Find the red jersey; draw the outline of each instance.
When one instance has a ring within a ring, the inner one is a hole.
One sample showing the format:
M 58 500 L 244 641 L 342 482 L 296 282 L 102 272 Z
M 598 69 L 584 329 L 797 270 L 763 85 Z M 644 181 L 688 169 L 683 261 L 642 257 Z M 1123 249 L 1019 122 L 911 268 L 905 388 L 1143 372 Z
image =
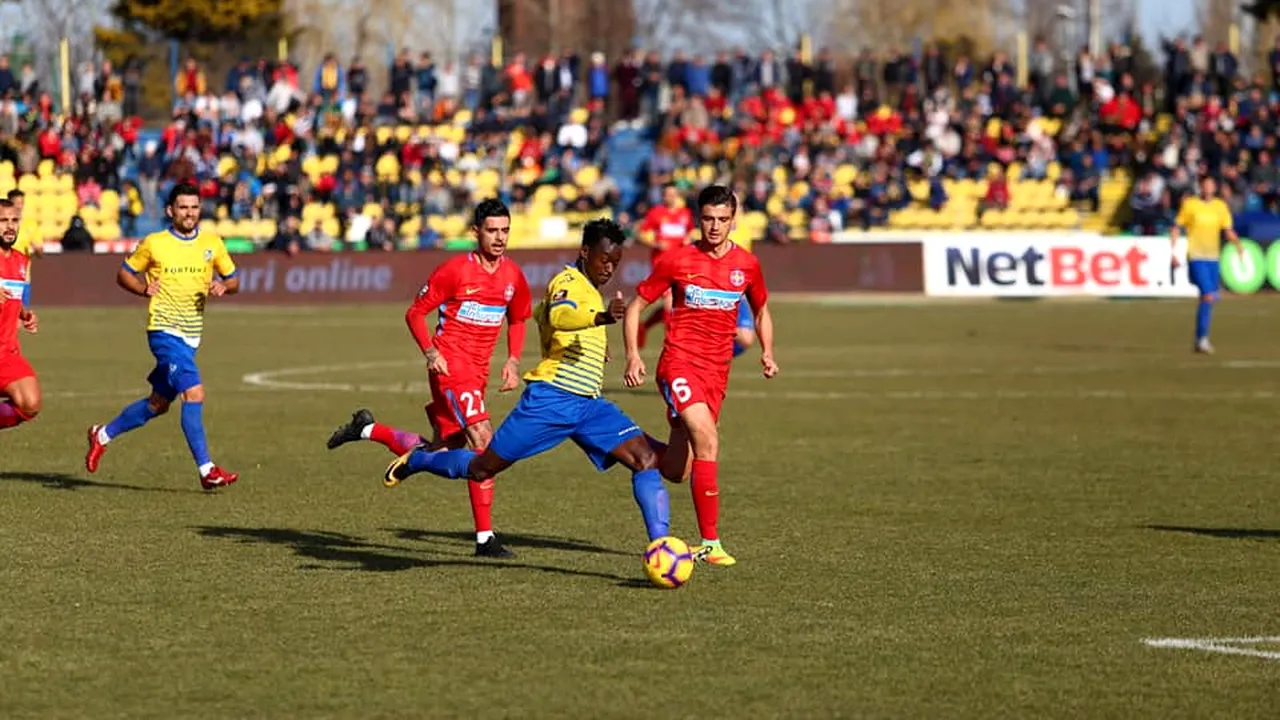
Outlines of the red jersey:
M 660 365 L 680 364 L 718 373 L 727 373 L 732 361 L 732 346 L 737 326 L 738 304 L 745 299 L 754 312 L 766 303 L 768 295 L 762 271 L 756 256 L 734 244 L 722 258 L 715 259 L 697 243 L 663 255 L 648 278 L 637 287 L 637 294 L 651 304 L 671 289 L 673 296 L 673 309 L 668 321 Z
M 450 259 L 436 268 L 407 312 L 406 319 L 416 341 L 424 353 L 434 345 L 449 364 L 451 375 L 487 375 L 490 363 L 504 319 L 508 322 L 513 355 L 520 353 L 524 338 L 524 322 L 531 316 L 531 298 L 526 279 L 516 263 L 506 258 L 501 259 L 495 271 L 487 272 L 474 252 Z M 440 316 L 433 333 L 429 327 L 427 315 L 438 310 Z
M 7 254 L 0 252 L 0 354 L 16 354 L 19 350 L 18 333 L 19 319 L 23 306 L 23 299 L 28 283 L 28 273 L 29 261 L 26 255 L 11 249 Z
M 660 205 L 649 210 L 640 226 L 640 230 L 654 233 L 654 254 L 655 258 L 665 252 L 684 246 L 693 228 L 693 219 L 691 211 L 687 207 L 669 208 L 664 205 Z

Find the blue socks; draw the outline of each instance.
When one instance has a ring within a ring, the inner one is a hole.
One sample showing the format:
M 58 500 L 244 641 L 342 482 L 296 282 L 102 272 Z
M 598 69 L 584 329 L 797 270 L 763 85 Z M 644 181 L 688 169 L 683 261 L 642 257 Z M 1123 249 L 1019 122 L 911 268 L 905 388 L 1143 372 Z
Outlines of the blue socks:
M 1198 341 L 1208 337 L 1210 328 L 1213 303 L 1206 301 L 1202 299 L 1199 303 L 1197 312 L 1196 329 L 1196 340 Z
M 733 357 L 737 357 L 741 355 L 747 349 L 740 344 L 736 339 L 733 344 Z
M 650 541 L 670 535 L 669 497 L 658 469 L 649 469 L 633 473 L 633 491 L 635 499 L 640 508 Z
M 465 479 L 469 477 L 469 467 L 471 462 L 476 456 L 475 451 L 464 449 L 433 452 L 421 449 L 413 451 L 407 462 L 407 466 L 413 473 L 426 472 L 442 477 L 453 479 Z
M 202 469 L 211 464 L 202 416 L 203 412 L 203 402 L 187 402 L 182 405 L 181 418 L 181 424 L 188 446 L 197 465 Z
M 151 409 L 148 398 L 144 398 L 129 405 L 114 419 L 105 428 L 107 437 L 113 439 L 118 436 L 136 429 L 142 426 L 155 417 L 155 413 Z

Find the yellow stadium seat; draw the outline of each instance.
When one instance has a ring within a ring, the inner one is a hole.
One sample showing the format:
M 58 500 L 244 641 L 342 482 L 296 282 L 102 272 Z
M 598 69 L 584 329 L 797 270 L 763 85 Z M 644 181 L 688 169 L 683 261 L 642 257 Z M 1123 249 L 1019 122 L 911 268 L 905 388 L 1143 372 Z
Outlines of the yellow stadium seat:
M 10 179 L 15 177 L 15 168 L 12 162 L 6 160 L 1 162 L 0 163 L 0 179 Z
M 472 117 L 472 112 L 468 109 L 459 109 L 454 115 L 452 121 L 454 125 L 464 127 L 470 124 Z
M 462 184 L 462 177 L 460 172 L 456 169 L 450 168 L 445 172 L 445 183 L 451 187 L 455 187 Z
M 788 226 L 793 228 L 802 227 L 807 227 L 808 223 L 808 216 L 806 212 L 797 208 L 787 214 L 787 222 Z
M 326 235 L 332 237 L 337 238 L 340 234 L 341 227 L 336 218 L 328 218 L 321 223 L 322 232 Z
M 99 208 L 87 205 L 79 209 L 79 214 L 82 219 L 87 225 L 100 223 L 102 219 L 102 214 Z
M 576 201 L 580 196 L 580 192 L 578 188 L 571 184 L 564 184 L 559 187 L 559 194 L 561 198 L 570 203 Z
M 405 143 L 413 136 L 415 128 L 405 125 L 400 125 L 395 128 L 394 135 L 398 143 Z
M 362 209 L 361 214 L 362 214 L 376 220 L 383 218 L 383 211 L 381 206 L 376 203 L 369 202 Z
M 601 173 L 599 167 L 592 165 L 587 165 L 580 169 L 575 175 L 574 181 L 579 187 L 586 188 L 590 187 L 596 183 L 600 178 Z
M 837 185 L 851 185 L 856 181 L 858 174 L 857 168 L 852 165 L 844 164 L 837 167 L 833 175 L 833 182 Z
M 322 220 L 327 220 L 336 218 L 336 206 L 332 203 L 325 203 L 320 206 L 320 213 L 319 218 Z
M 292 157 L 292 147 L 289 145 L 278 145 L 271 154 L 272 158 L 275 162 L 284 163 L 288 162 Z
M 39 178 L 31 174 L 27 174 L 19 178 L 17 188 L 28 195 L 35 193 L 39 184 Z
M 431 215 L 427 217 L 427 225 L 432 231 L 443 234 L 445 227 L 444 217 L 437 215 Z
M 319 165 L 322 173 L 329 174 L 334 174 L 337 172 L 340 165 L 340 158 L 335 155 L 327 155 L 320 158 Z
M 269 239 L 273 238 L 277 230 L 277 226 L 275 220 L 265 219 L 254 221 L 252 235 L 255 239 Z
M 442 234 L 449 238 L 458 237 L 465 235 L 467 227 L 467 222 L 465 218 L 460 215 L 449 215 L 444 220 Z
M 375 132 L 375 138 L 376 142 L 379 146 L 387 144 L 390 140 L 392 138 L 393 132 L 392 128 L 383 126 L 384 127 L 378 127 Z
M 303 234 L 310 234 L 317 226 L 320 222 L 314 217 L 309 218 L 305 217 L 300 221 L 300 232 Z
M 221 219 L 213 224 L 213 231 L 218 235 L 224 238 L 231 237 L 235 237 L 238 226 L 234 221 L 227 219 Z
M 56 169 L 55 162 L 51 159 L 42 159 L 37 166 L 37 175 L 42 178 L 51 177 L 55 175 Z
M 376 161 L 375 168 L 375 172 L 378 177 L 382 179 L 394 179 L 399 175 L 400 169 L 400 164 L 398 159 L 393 153 L 385 153 Z
M 411 239 L 416 237 L 420 233 L 422 221 L 418 215 L 410 218 L 400 225 L 400 230 L 401 236 L 406 239 Z
M 122 237 L 122 233 L 121 228 L 117 222 L 109 222 L 100 226 L 99 232 L 94 235 L 94 239 L 108 242 L 117 240 Z
M 234 157 L 225 155 L 219 158 L 217 168 L 217 173 L 220 177 L 230 173 L 235 172 L 238 168 L 238 163 Z M 307 167 L 305 161 L 303 167 Z M 313 159 L 308 157 L 308 160 Z

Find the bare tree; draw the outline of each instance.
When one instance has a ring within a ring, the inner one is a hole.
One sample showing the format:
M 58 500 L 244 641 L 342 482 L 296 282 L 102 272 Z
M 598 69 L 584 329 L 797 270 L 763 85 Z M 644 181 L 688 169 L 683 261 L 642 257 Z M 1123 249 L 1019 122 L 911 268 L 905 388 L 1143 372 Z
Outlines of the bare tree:
M 35 71 L 43 78 L 54 78 L 59 60 L 59 43 L 64 38 L 70 40 L 71 82 L 76 83 L 76 68 L 80 62 L 95 60 L 93 53 L 94 41 L 93 28 L 108 21 L 111 0 L 21 0 L 20 6 L 30 28 Z M 52 89 L 48 83 L 44 83 L 44 87 Z
M 453 59 L 479 48 L 494 19 L 475 3 L 464 0 L 287 0 L 286 6 L 294 59 L 304 68 L 315 68 L 327 53 L 337 54 L 343 63 L 357 56 L 369 66 L 372 86 L 379 87 L 384 82 L 389 55 L 404 48 L 414 52 L 430 52 L 439 57 Z
M 1229 38 L 1230 29 L 1235 20 L 1235 14 L 1237 2 L 1233 0 L 1196 0 L 1196 15 L 1197 25 L 1201 33 L 1210 43 L 1227 42 Z
M 1003 46 L 1011 40 L 1011 30 L 1017 26 L 1018 8 L 1012 0 L 972 0 L 965 2 L 950 0 L 824 0 L 820 7 L 811 7 L 810 11 L 814 17 L 826 18 L 818 34 L 821 42 L 881 49 L 909 47 L 916 40 L 951 40 L 966 36 L 978 48 L 984 51 Z

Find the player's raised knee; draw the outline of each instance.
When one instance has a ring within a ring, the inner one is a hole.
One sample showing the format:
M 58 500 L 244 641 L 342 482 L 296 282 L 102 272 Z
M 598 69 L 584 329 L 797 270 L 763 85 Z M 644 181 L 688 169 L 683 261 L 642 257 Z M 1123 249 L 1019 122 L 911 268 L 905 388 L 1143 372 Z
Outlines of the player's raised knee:
M 150 410 L 153 415 L 158 416 L 167 413 L 171 405 L 171 400 L 162 396 L 153 394 L 148 400 L 148 405 Z
M 187 403 L 202 403 L 205 399 L 205 392 L 202 385 L 197 385 L 181 393 L 182 395 L 183 401 Z

